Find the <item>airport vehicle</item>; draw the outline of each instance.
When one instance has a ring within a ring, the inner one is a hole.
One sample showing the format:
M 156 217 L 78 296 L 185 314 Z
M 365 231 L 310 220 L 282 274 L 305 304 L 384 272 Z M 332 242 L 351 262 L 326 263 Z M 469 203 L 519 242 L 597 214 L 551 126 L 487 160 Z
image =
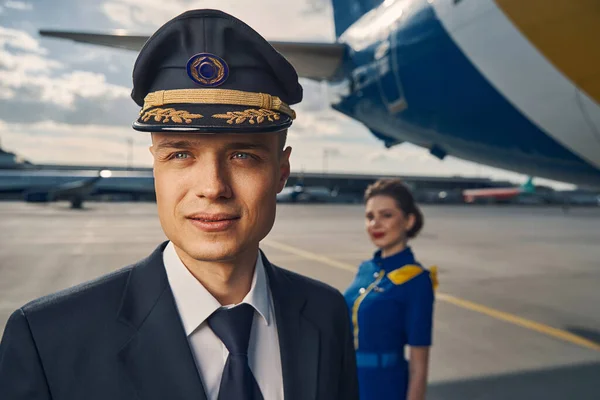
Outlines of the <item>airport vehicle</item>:
M 520 173 L 591 187 L 600 187 L 600 47 L 596 45 L 600 32 L 600 14 L 595 2 L 583 0 L 520 0 L 332 0 L 337 41 L 333 43 L 308 43 L 272 42 L 294 65 L 302 77 L 330 82 L 333 108 L 361 122 L 389 148 L 407 141 L 426 148 L 441 160 L 448 155 Z M 143 46 L 148 37 L 123 34 L 104 34 L 43 30 L 41 36 L 71 39 L 80 42 L 137 50 Z

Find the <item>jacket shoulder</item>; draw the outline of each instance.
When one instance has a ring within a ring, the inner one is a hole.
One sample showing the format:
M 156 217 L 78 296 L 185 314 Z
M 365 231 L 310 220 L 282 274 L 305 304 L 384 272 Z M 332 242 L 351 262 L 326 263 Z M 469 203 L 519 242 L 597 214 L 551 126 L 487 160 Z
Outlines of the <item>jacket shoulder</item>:
M 339 290 L 328 284 L 286 269 L 273 265 L 273 267 L 277 269 L 302 290 L 303 292 L 307 294 L 309 298 L 313 298 L 327 300 L 343 299 L 343 297 Z
M 21 307 L 24 314 L 28 316 L 33 316 L 56 310 L 67 312 L 70 307 L 76 309 L 83 307 L 92 300 L 102 301 L 110 303 L 109 297 L 120 296 L 128 279 L 130 273 L 135 265 L 130 265 L 94 279 L 54 293 L 41 297 L 30 302 Z

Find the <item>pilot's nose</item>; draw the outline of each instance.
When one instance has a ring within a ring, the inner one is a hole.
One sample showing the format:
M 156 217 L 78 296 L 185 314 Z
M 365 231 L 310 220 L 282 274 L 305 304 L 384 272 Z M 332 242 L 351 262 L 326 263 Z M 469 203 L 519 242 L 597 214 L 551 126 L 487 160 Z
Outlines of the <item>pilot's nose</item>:
M 194 192 L 197 197 L 204 198 L 214 201 L 220 199 L 227 199 L 232 197 L 232 191 L 229 171 L 225 168 L 217 157 L 208 157 L 199 164 L 192 179 L 194 179 Z

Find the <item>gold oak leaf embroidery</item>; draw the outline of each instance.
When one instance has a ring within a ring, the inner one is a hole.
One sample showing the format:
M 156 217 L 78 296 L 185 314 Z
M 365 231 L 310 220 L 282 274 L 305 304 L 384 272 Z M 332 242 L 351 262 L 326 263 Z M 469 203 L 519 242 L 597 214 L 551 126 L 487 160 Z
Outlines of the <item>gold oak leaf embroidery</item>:
M 270 122 L 273 122 L 280 119 L 280 114 L 276 112 L 270 110 L 262 109 L 257 110 L 255 109 L 247 109 L 249 110 L 228 112 L 225 114 L 216 114 L 212 115 L 213 118 L 226 119 L 228 124 L 239 124 L 243 123 L 247 121 L 251 124 L 260 124 L 267 120 Z
M 156 122 L 161 122 L 166 123 L 170 120 L 176 123 L 184 123 L 190 124 L 193 119 L 202 118 L 204 117 L 200 114 L 192 114 L 187 111 L 183 110 L 176 110 L 173 108 L 164 109 L 162 108 L 155 108 L 144 113 L 142 119 L 145 123 L 153 117 Z

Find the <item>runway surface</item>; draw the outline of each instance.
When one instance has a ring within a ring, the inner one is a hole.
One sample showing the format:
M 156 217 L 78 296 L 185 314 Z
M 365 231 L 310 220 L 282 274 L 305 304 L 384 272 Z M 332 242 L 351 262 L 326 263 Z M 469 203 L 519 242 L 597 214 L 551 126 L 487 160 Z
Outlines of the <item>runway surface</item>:
M 572 209 L 566 214 L 559 208 L 433 206 L 424 208 L 425 230 L 411 245 L 423 265 L 438 265 L 440 284 L 436 306 L 434 337 L 427 399 L 599 399 L 600 393 L 600 209 Z M 156 216 L 155 203 L 87 203 L 85 211 L 69 210 L 66 203 L 43 205 L 0 202 L 0 332 L 11 312 L 34 298 L 83 282 L 136 261 L 150 253 L 165 238 Z M 360 261 L 369 258 L 374 250 L 363 230 L 363 208 L 355 205 L 278 205 L 277 222 L 261 246 L 273 263 L 326 282 L 343 291 L 350 282 Z

